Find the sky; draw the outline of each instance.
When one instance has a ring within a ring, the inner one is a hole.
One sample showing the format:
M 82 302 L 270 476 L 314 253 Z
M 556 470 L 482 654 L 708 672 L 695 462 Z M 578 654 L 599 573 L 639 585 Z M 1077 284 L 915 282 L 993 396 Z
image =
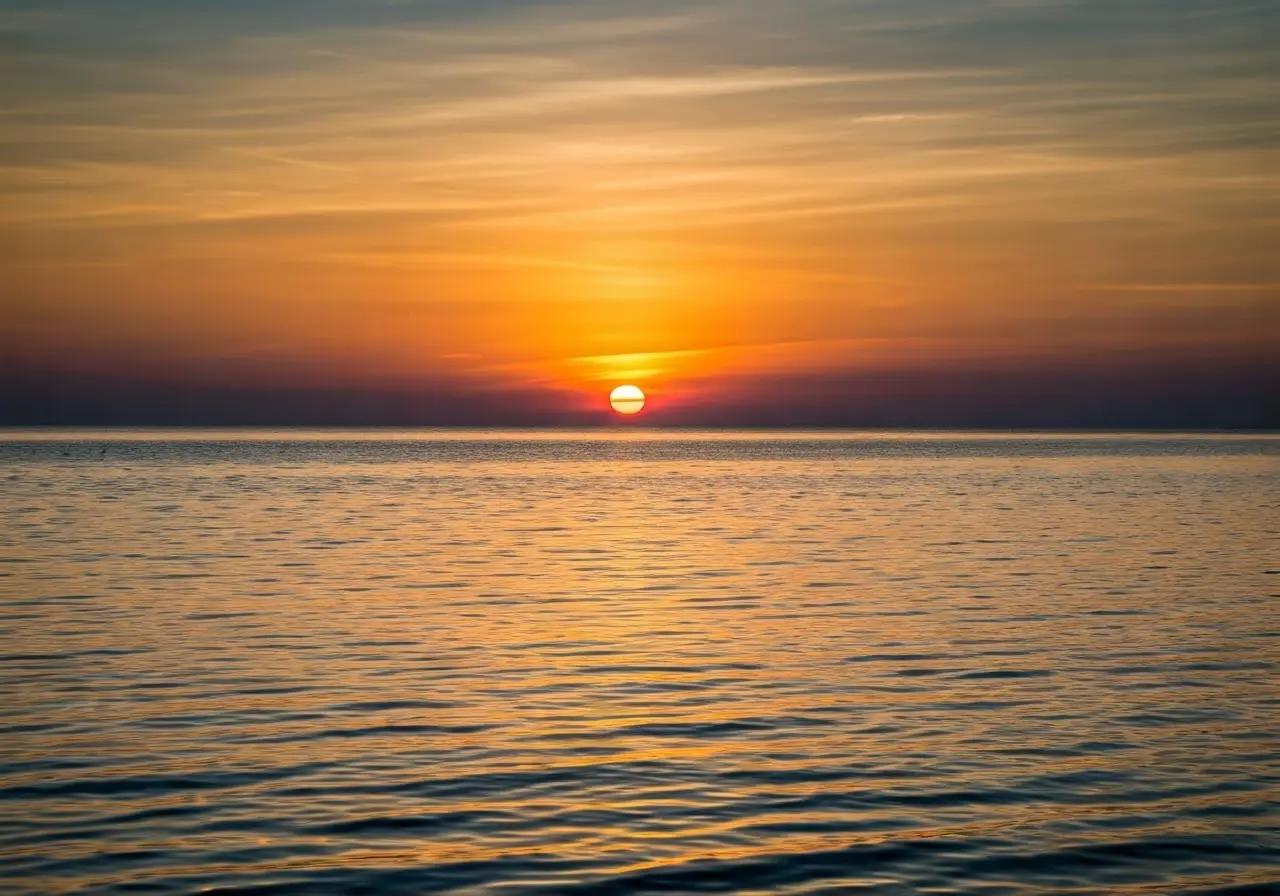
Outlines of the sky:
M 385 0 L 0 0 L 0 424 L 560 425 L 613 423 L 606 396 L 616 384 L 637 383 L 650 397 L 640 423 L 684 425 L 1280 427 L 1280 5 L 1270 0 Z

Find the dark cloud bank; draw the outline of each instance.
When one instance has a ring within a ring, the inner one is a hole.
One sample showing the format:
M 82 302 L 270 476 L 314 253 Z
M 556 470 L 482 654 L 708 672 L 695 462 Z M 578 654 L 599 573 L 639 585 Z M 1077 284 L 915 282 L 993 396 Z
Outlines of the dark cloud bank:
M 739 378 L 655 392 L 641 423 L 658 426 L 1165 429 L 1280 429 L 1280 362 L 1265 358 L 1205 360 L 1170 357 L 1127 362 L 1122 359 L 1052 364 L 1041 362 L 960 369 L 918 369 L 801 376 Z M 603 393 L 598 410 L 585 407 L 583 395 L 539 387 L 487 389 L 464 383 L 421 382 L 376 386 L 238 386 L 25 369 L 9 371 L 0 390 L 0 425 L 15 426 L 540 426 L 612 425 L 619 422 L 605 407 Z

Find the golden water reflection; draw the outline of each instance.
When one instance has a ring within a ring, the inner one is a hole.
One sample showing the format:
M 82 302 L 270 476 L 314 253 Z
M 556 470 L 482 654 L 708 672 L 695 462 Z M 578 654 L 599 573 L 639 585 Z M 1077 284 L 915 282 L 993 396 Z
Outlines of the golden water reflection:
M 706 439 L 681 459 L 680 439 L 639 432 L 629 441 L 537 434 L 496 449 L 457 438 L 315 443 L 301 454 L 285 440 L 111 441 L 105 462 L 95 447 L 29 441 L 8 450 L 3 637 L 8 717 L 0 780 L 9 810 L 31 823 L 0 833 L 2 853 L 43 889 L 157 880 L 196 886 L 279 879 L 405 889 L 451 867 L 479 892 L 522 879 L 547 890 L 610 881 L 636 892 L 674 881 L 769 879 L 793 890 L 964 874 L 1021 887 L 1067 874 L 1120 891 L 1156 883 L 1263 879 L 1259 757 L 1268 749 L 1267 678 L 1274 670 L 1265 561 L 1275 551 L 1274 450 L 1220 451 L 1210 439 L 1167 454 L 1136 451 L 1121 438 L 1073 455 L 944 448 L 918 436 L 829 450 L 762 436 Z M 1150 843 L 1193 839 L 1203 864 L 1185 869 Z M 1127 841 L 1131 878 L 1110 880 L 1104 846 Z M 153 855 L 145 868 L 115 854 Z

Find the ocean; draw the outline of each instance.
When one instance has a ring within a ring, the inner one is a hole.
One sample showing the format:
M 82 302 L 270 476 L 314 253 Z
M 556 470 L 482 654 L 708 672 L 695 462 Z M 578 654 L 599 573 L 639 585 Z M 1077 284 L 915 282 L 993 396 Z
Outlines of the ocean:
M 0 890 L 6 893 L 141 892 L 552 894 L 1280 893 L 1280 613 L 1280 436 L 1251 435 L 684 432 L 622 428 L 594 431 L 162 431 L 0 433 Z

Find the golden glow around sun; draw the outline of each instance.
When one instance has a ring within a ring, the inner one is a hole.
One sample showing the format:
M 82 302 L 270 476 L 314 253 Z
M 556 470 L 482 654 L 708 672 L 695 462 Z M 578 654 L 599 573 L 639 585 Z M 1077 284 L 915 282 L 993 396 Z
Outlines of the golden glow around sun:
M 644 407 L 646 399 L 643 391 L 633 385 L 623 385 L 614 389 L 610 396 L 610 404 L 615 411 L 624 415 L 631 415 L 639 413 Z

